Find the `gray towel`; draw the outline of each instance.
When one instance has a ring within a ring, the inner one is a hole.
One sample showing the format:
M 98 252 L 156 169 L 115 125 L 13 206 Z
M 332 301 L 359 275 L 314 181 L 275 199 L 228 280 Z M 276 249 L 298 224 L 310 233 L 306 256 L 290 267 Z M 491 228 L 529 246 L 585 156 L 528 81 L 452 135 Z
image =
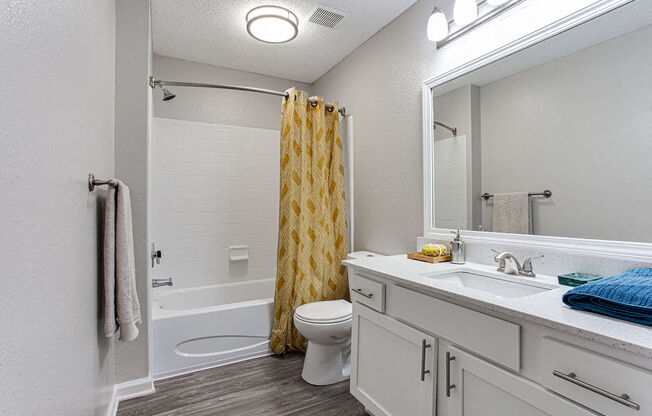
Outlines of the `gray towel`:
M 117 187 L 109 186 L 107 195 L 105 212 L 104 257 L 104 331 L 105 337 L 112 337 L 119 328 L 120 332 L 119 341 L 129 341 L 134 339 L 140 334 L 136 324 L 141 323 L 140 306 L 136 290 L 131 209 L 129 189 L 126 185 L 116 179 Z
M 530 197 L 527 192 L 517 192 L 515 193 L 496 193 L 494 197 L 492 215 L 492 228 L 493 232 L 497 232 L 523 234 L 532 234 L 532 217 Z

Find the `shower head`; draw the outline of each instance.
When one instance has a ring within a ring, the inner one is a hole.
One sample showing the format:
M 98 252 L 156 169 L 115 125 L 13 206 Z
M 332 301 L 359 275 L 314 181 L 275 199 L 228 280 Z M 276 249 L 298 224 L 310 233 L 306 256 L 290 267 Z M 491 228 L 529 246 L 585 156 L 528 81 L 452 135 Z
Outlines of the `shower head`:
M 163 101 L 168 101 L 176 97 L 176 95 L 170 92 L 165 86 L 161 85 L 161 88 L 163 92 Z

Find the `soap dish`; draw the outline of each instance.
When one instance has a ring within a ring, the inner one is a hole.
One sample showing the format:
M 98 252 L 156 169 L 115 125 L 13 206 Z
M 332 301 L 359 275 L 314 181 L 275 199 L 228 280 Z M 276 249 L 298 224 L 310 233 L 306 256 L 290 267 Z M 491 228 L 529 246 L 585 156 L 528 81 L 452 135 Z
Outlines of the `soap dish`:
M 407 258 L 409 259 L 421 261 L 431 263 L 435 263 L 446 262 L 451 261 L 451 255 L 441 256 L 430 256 L 426 255 L 421 252 L 415 252 L 413 253 L 407 253 Z
M 563 285 L 576 287 L 592 281 L 598 280 L 604 278 L 601 276 L 594 275 L 582 273 L 566 273 L 568 274 L 559 275 L 558 280 L 559 284 Z

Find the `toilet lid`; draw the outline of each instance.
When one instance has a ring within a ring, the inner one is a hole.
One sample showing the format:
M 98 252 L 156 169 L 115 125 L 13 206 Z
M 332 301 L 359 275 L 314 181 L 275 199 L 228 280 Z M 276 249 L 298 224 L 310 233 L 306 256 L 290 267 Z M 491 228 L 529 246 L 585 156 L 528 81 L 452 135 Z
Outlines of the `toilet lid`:
M 332 301 L 323 301 L 310 303 L 299 306 L 295 311 L 295 315 L 300 319 L 308 322 L 323 323 L 338 322 L 350 318 L 352 314 L 352 304 L 344 300 L 336 300 Z

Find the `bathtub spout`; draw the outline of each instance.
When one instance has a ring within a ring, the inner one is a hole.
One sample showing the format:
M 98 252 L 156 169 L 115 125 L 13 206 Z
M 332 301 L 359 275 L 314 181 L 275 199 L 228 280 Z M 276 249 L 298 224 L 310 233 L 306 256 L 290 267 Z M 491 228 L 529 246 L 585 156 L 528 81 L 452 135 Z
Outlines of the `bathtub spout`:
M 152 287 L 154 288 L 164 286 L 173 286 L 172 278 L 167 278 L 169 279 L 152 279 Z

